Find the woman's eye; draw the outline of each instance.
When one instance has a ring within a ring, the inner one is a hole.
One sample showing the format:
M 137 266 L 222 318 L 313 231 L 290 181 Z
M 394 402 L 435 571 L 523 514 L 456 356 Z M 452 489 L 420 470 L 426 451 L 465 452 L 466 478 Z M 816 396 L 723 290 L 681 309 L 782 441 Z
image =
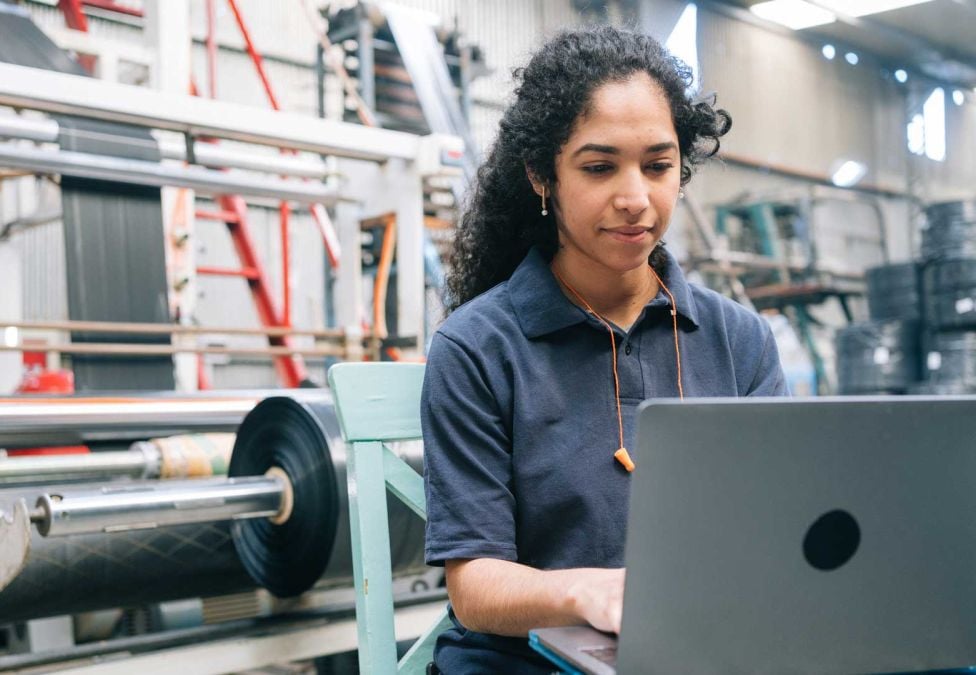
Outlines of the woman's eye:
M 648 165 L 647 170 L 659 173 L 666 171 L 672 168 L 673 164 L 670 162 L 657 162 Z
M 598 165 L 588 165 L 583 167 L 583 170 L 588 173 L 595 174 L 600 174 L 605 173 L 613 169 L 612 165 L 604 164 L 600 164 Z

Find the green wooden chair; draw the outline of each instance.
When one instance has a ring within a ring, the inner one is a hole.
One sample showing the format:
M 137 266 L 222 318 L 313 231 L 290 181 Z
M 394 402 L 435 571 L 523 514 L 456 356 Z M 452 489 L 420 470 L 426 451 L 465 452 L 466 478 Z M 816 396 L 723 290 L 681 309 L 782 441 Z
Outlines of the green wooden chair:
M 360 671 L 372 675 L 417 674 L 426 673 L 436 637 L 451 625 L 445 609 L 432 627 L 420 637 L 398 663 L 396 657 L 390 542 L 387 512 L 387 489 L 419 516 L 427 519 L 423 478 L 386 446 L 389 441 L 421 439 L 420 400 L 425 365 L 404 363 L 342 363 L 329 368 L 328 377 L 343 437 L 347 445 L 347 470 Z

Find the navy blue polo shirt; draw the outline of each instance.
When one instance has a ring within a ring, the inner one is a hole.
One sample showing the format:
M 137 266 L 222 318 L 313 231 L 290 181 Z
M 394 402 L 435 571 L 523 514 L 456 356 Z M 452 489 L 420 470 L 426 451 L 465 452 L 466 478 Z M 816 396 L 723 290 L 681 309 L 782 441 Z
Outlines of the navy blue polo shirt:
M 519 562 L 539 569 L 623 566 L 630 476 L 612 456 L 619 445 L 610 338 L 607 328 L 564 296 L 543 256 L 533 248 L 510 278 L 454 311 L 435 334 L 429 350 L 421 409 L 425 450 L 425 478 L 427 505 L 426 558 L 430 565 L 443 565 L 446 560 L 486 557 Z M 678 319 L 683 388 L 686 397 L 789 395 L 770 326 L 753 312 L 711 290 L 688 283 L 670 253 L 661 277 L 674 296 Z M 625 444 L 640 471 L 642 460 L 634 444 L 634 418 L 637 404 L 650 397 L 678 397 L 675 349 L 669 299 L 663 290 L 649 302 L 628 332 L 615 327 Z M 527 645 L 526 638 L 509 638 L 466 631 L 455 619 L 455 628 L 441 636 L 434 654 L 438 666 L 447 673 L 552 671 Z

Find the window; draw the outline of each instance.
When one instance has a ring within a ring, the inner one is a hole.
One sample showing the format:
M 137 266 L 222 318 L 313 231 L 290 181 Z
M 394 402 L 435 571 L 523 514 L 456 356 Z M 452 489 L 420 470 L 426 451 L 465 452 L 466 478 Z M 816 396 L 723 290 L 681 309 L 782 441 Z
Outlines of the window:
M 693 81 L 689 91 L 697 91 L 699 87 L 699 69 L 697 43 L 697 6 L 693 3 L 689 3 L 685 8 L 665 44 L 666 48 L 675 56 L 680 59 L 692 69 Z
M 935 161 L 945 161 L 946 155 L 946 132 L 945 93 L 942 88 L 935 88 L 922 106 L 922 113 L 913 115 L 907 126 L 907 142 L 909 151 L 918 155 L 923 155 Z

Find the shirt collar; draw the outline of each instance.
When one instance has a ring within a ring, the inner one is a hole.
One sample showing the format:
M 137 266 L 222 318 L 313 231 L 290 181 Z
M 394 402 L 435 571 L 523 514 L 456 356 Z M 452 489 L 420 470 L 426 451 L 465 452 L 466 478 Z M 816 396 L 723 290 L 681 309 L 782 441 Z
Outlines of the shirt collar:
M 509 279 L 508 288 L 513 306 L 523 332 L 530 339 L 585 321 L 585 314 L 565 296 L 552 273 L 548 263 L 537 248 L 533 247 Z M 669 252 L 665 249 L 666 265 L 659 273 L 664 283 L 670 290 L 674 298 L 678 315 L 684 318 L 694 327 L 698 327 L 698 314 L 690 288 L 677 262 Z M 670 303 L 662 288 L 646 307 L 660 307 Z

